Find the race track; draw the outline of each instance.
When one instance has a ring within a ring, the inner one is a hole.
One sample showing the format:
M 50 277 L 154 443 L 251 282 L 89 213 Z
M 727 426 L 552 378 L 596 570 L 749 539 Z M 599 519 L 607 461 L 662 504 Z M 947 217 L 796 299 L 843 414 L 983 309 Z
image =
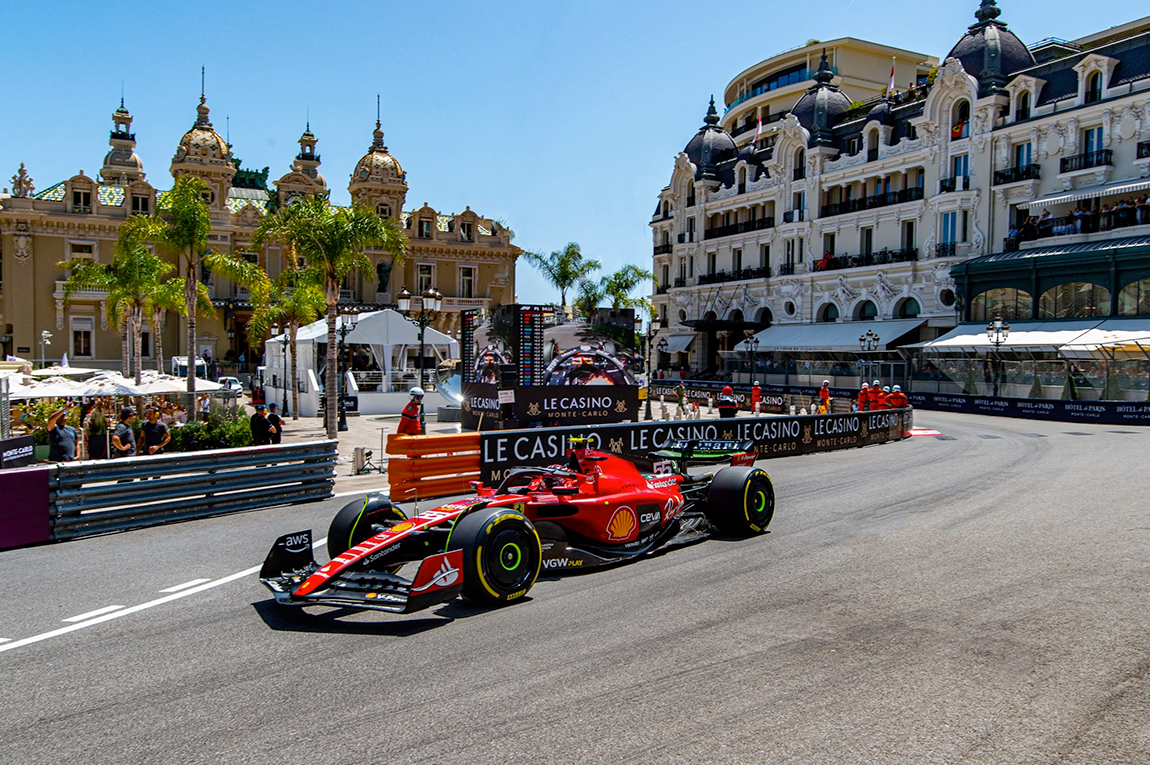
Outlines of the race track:
M 1150 761 L 1150 636 L 1146 616 L 1150 593 L 1150 471 L 1145 470 L 1150 431 L 918 412 L 915 424 L 944 433 L 883 446 L 762 462 L 775 482 L 779 502 L 770 534 L 750 540 L 714 540 L 612 570 L 539 581 L 527 602 L 499 610 L 477 610 L 460 601 L 409 617 L 276 608 L 254 574 L 277 535 L 311 527 L 321 538 L 342 499 L 0 553 L 5 604 L 0 616 L 0 763 L 571 763 L 907 763 L 1142 763 Z

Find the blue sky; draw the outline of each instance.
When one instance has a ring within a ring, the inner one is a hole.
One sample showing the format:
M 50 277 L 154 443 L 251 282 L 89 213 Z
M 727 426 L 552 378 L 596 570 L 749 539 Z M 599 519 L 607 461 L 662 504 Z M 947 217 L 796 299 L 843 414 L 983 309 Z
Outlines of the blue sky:
M 628 262 L 650 266 L 651 240 L 648 222 L 678 153 L 700 125 L 709 97 L 747 66 L 812 38 L 858 37 L 943 57 L 973 21 L 978 1 L 837 0 L 832 15 L 811 14 L 811 4 L 651 2 L 272 2 L 124 3 L 9 0 L 0 4 L 8 65 L 0 105 L 5 140 L 0 143 L 0 185 L 25 161 L 40 190 L 81 170 L 94 176 L 101 165 L 122 85 L 148 179 L 159 188 L 170 187 L 168 168 L 177 140 L 194 122 L 203 64 L 212 122 L 221 135 L 229 130 L 234 151 L 250 169 L 270 166 L 273 180 L 287 171 L 309 114 L 334 202 L 347 203 L 347 177 L 370 143 L 379 92 L 386 143 L 409 175 L 408 209 L 427 203 L 442 212 L 473 211 L 508 222 L 523 249 L 554 250 L 573 240 L 611 271 Z M 1004 21 L 1028 44 L 1048 36 L 1073 38 L 1135 19 L 1136 5 L 1116 0 L 1000 0 Z M 516 274 L 521 302 L 551 301 L 558 295 L 523 263 Z

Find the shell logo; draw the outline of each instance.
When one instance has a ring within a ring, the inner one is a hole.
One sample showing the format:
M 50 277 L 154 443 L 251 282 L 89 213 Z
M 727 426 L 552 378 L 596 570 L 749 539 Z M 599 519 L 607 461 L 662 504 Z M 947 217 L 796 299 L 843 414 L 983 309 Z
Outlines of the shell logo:
M 612 541 L 622 541 L 628 539 L 632 532 L 636 529 L 638 522 L 635 511 L 628 507 L 620 507 L 615 512 L 611 518 L 607 526 L 608 538 Z
M 389 528 L 388 531 L 395 533 L 400 533 L 408 530 L 414 528 L 415 524 L 410 522 L 402 522 Z

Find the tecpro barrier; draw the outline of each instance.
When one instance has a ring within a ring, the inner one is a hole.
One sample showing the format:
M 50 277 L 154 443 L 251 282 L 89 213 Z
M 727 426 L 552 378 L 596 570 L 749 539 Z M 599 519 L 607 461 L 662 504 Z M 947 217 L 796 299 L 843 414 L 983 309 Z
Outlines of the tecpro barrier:
M 500 481 L 510 468 L 521 466 L 543 466 L 563 462 L 572 437 L 587 438 L 593 448 L 642 460 L 669 441 L 682 439 L 715 440 L 752 440 L 761 459 L 853 448 L 905 438 L 913 425 L 913 412 L 909 409 L 847 414 L 740 418 L 725 420 L 692 420 L 487 432 L 480 434 L 480 475 L 485 483 Z
M 1015 398 L 910 392 L 906 395 L 912 406 L 922 409 L 1052 421 L 1117 425 L 1150 425 L 1150 402 L 1098 401 L 1082 401 Z

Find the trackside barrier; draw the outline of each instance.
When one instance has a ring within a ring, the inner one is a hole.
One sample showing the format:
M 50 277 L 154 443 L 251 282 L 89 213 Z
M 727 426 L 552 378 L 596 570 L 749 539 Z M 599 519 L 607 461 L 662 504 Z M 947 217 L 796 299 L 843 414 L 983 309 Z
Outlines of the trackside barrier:
M 333 493 L 338 441 L 326 440 L 299 443 L 127 458 L 107 461 L 63 463 L 48 468 L 50 539 L 58 540 L 267 507 L 330 498 Z
M 388 471 L 392 500 L 398 501 L 445 496 L 470 492 L 470 482 L 480 479 L 480 433 L 462 433 L 439 435 L 407 436 L 392 434 L 388 436 L 386 450 L 389 456 Z

